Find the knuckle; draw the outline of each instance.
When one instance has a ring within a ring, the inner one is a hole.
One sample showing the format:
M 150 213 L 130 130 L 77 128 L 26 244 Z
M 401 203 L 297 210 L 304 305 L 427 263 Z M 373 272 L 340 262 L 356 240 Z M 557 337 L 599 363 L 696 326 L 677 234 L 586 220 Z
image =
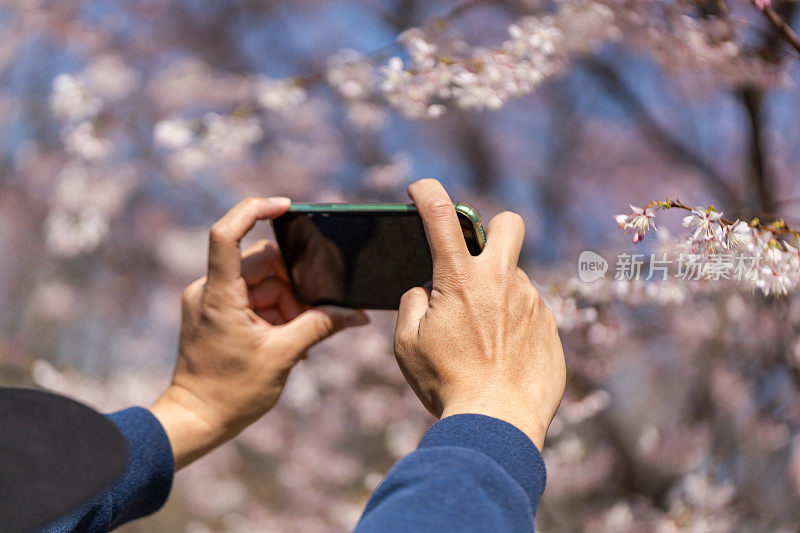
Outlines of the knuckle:
M 245 278 L 240 277 L 231 285 L 231 292 L 230 296 L 234 297 L 237 296 L 246 295 L 248 291 L 248 287 Z M 274 286 L 274 284 L 271 285 Z
M 503 290 L 508 290 L 513 288 L 516 284 L 517 279 L 514 271 L 510 267 L 510 265 L 502 265 L 502 268 L 497 268 L 493 270 L 493 278 L 496 285 Z
M 210 320 L 214 318 L 219 310 L 220 311 L 226 307 L 224 296 L 217 291 L 211 290 L 207 287 L 202 294 L 199 301 L 200 305 L 199 316 L 205 320 Z
M 212 292 L 207 290 L 203 294 L 200 300 L 201 308 L 201 313 L 206 314 L 208 310 L 213 308 L 216 306 L 214 297 Z
M 536 311 L 540 311 L 543 306 L 544 308 L 544 303 L 540 293 L 533 285 L 530 285 L 528 291 L 528 297 L 533 307 Z
M 411 305 L 416 298 L 420 298 L 424 297 L 427 298 L 427 294 L 426 290 L 422 287 L 412 287 L 402 294 L 400 301 L 401 306 Z
M 400 300 L 400 307 L 404 307 L 410 304 L 413 299 L 416 288 L 412 288 L 403 293 Z
M 452 209 L 453 211 L 453 204 L 445 198 L 440 196 L 434 196 L 425 200 L 425 204 L 432 218 L 444 218 L 449 216 Z
M 471 271 L 463 265 L 455 264 L 447 272 L 445 278 L 445 284 L 457 291 L 462 292 L 467 290 L 472 284 L 473 277 Z
M 542 298 L 540 293 L 533 284 L 529 284 L 529 291 L 531 299 L 538 304 L 542 304 Z
M 395 353 L 406 354 L 412 351 L 413 347 L 413 338 L 409 328 L 398 328 L 396 331 L 394 341 L 395 349 Z
M 224 242 L 226 239 L 227 232 L 224 224 L 220 222 L 215 222 L 211 227 L 209 233 L 210 241 L 213 243 L 217 243 Z
M 331 317 L 324 315 L 314 323 L 313 333 L 315 340 L 319 341 L 324 339 L 337 329 L 335 321 L 331 319 Z
M 214 321 L 214 307 L 207 304 L 203 304 L 205 305 L 201 305 L 199 312 L 199 317 L 201 322 L 207 325 Z
M 516 278 L 517 263 L 512 258 L 505 254 L 486 254 L 481 261 L 484 264 L 490 276 L 494 277 L 499 276 L 503 277 L 510 276 Z M 478 259 L 481 260 L 482 256 L 478 256 Z
M 184 306 L 188 306 L 192 303 L 194 295 L 193 285 L 189 285 L 183 292 L 181 296 L 181 301 Z
M 181 301 L 184 306 L 193 306 L 197 300 L 198 295 L 202 292 L 206 280 L 205 278 L 201 278 L 196 280 L 187 286 L 184 290 L 181 296 Z
M 396 328 L 393 341 L 394 341 L 394 347 L 396 352 L 405 350 L 407 341 L 404 333 L 404 329 L 398 325 L 398 327 Z

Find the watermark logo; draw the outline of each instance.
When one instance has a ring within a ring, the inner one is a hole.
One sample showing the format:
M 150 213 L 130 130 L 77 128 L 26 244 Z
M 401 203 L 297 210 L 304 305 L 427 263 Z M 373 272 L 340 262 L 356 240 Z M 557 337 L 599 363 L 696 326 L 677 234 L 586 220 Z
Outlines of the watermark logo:
M 608 262 L 600 255 L 590 250 L 586 250 L 581 253 L 578 260 L 578 273 L 580 280 L 587 283 L 592 282 L 604 277 L 608 269 Z
M 618 281 L 660 280 L 665 281 L 671 276 L 677 279 L 694 281 L 703 279 L 716 281 L 725 280 L 734 280 L 739 281 L 758 279 L 758 265 L 759 257 L 742 254 L 707 254 L 681 253 L 677 258 L 671 258 L 664 252 L 660 257 L 653 253 L 648 255 L 641 253 L 621 253 L 617 255 L 612 278 Z M 588 250 L 581 253 L 578 260 L 578 274 L 581 281 L 589 283 L 604 277 L 609 268 L 608 262 L 597 253 Z

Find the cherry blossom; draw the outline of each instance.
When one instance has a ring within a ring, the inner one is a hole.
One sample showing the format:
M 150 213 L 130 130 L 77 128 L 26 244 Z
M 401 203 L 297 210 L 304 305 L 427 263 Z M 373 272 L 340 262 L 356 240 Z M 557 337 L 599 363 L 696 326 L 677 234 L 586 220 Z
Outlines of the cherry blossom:
M 743 249 L 751 244 L 752 238 L 751 230 L 748 224 L 743 221 L 738 220 L 729 226 L 724 226 L 725 244 L 728 249 L 735 250 L 739 250 Z
M 621 214 L 615 216 L 614 218 L 620 228 L 624 230 L 628 233 L 633 233 L 633 242 L 636 243 L 641 241 L 646 233 L 651 228 L 655 229 L 655 225 L 654 218 L 655 214 L 653 209 L 649 207 L 642 208 L 631 205 L 630 206 L 633 213 L 629 215 Z
M 712 208 L 707 209 L 701 206 L 692 209 L 692 214 L 683 218 L 682 225 L 687 228 L 696 228 L 691 238 L 697 241 L 707 241 L 717 238 L 717 233 L 715 229 L 721 227 L 715 223 L 722 218 L 723 212 L 717 212 Z
M 155 124 L 154 129 L 154 141 L 159 145 L 171 149 L 178 149 L 188 146 L 193 140 L 195 135 L 189 122 L 181 119 L 173 119 L 171 120 L 164 120 Z
M 50 98 L 50 104 L 53 111 L 56 115 L 66 120 L 76 122 L 94 117 L 99 111 L 103 104 L 102 99 L 94 94 L 86 81 L 81 78 L 68 74 L 62 74 L 53 79 L 53 92 Z

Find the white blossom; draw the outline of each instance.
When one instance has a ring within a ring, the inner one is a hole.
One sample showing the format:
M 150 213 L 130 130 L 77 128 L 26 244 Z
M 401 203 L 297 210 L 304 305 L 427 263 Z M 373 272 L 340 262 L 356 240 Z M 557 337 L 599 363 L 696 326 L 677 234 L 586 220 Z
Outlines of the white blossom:
M 134 91 L 139 83 L 139 73 L 126 65 L 120 57 L 116 55 L 105 54 L 96 57 L 91 60 L 85 71 L 86 80 L 95 93 L 108 100 L 119 100 L 126 97 Z
M 351 124 L 362 130 L 371 131 L 375 131 L 379 129 L 387 123 L 389 119 L 389 115 L 384 111 L 383 107 L 365 102 L 361 101 L 357 101 L 347 106 L 346 116 L 346 120 Z
M 424 32 L 418 28 L 411 28 L 401 33 L 396 40 L 403 45 L 407 50 L 415 65 L 421 68 L 430 68 L 436 63 L 437 59 L 436 53 L 438 49 L 436 45 L 426 40 Z
M 180 179 L 199 171 L 209 164 L 212 159 L 209 153 L 201 147 L 191 145 L 179 149 L 170 155 L 168 163 L 170 169 L 176 177 Z
M 633 242 L 636 243 L 640 242 L 651 228 L 656 229 L 654 218 L 655 214 L 653 208 L 649 207 L 643 208 L 630 205 L 632 213 L 627 215 L 623 214 L 615 215 L 614 219 L 622 230 L 633 234 Z
M 296 107 L 302 104 L 306 99 L 306 91 L 301 87 L 292 81 L 265 77 L 260 80 L 256 87 L 256 98 L 259 104 L 266 109 L 272 111 L 278 111 Z
M 797 250 L 789 245 L 784 243 L 785 250 L 779 249 L 777 245 L 770 246 L 761 257 L 754 281 L 756 286 L 766 295 L 783 296 L 794 290 L 798 283 L 799 264 Z
M 542 17 L 523 17 L 508 26 L 509 39 L 494 48 L 460 46 L 453 46 L 457 56 L 443 55 L 438 43 L 418 27 L 405 31 L 398 40 L 405 47 L 411 60 L 407 70 L 399 57 L 394 57 L 379 71 L 383 79 L 380 88 L 389 103 L 405 116 L 415 119 L 439 117 L 444 111 L 442 104 L 450 102 L 461 108 L 474 110 L 499 109 L 510 99 L 530 93 L 543 81 L 563 71 L 571 53 L 587 53 L 602 41 L 619 37 L 619 32 L 613 24 L 613 13 L 608 7 L 596 2 L 585 2 L 573 4 L 563 4 L 555 14 Z M 580 36 L 579 44 L 565 37 L 565 28 L 587 28 L 586 32 L 572 32 Z
M 326 79 L 330 85 L 338 91 L 341 96 L 348 100 L 362 100 L 367 98 L 375 89 L 378 79 L 376 70 L 367 57 L 361 53 L 351 49 L 344 49 L 328 57 L 326 61 Z
M 69 121 L 76 122 L 92 118 L 97 115 L 103 104 L 102 100 L 90 90 L 85 80 L 81 77 L 69 74 L 60 74 L 53 80 L 53 91 L 50 97 L 50 107 L 58 117 Z
M 257 118 L 253 117 L 242 118 L 220 115 L 216 113 L 208 113 L 202 118 L 206 129 L 202 140 L 203 144 L 210 152 L 225 156 L 238 156 L 244 153 L 248 148 L 262 137 L 263 131 Z
M 693 239 L 697 241 L 705 240 L 706 241 L 714 239 L 719 234 L 716 230 L 718 226 L 717 222 L 723 217 L 723 212 L 716 212 L 713 208 L 707 209 L 701 206 L 697 206 L 692 210 L 691 214 L 683 218 L 682 225 L 688 228 L 695 228 Z
M 46 244 L 51 251 L 58 255 L 69 257 L 95 249 L 108 231 L 108 221 L 104 214 L 97 209 L 90 207 L 76 211 L 69 211 L 62 208 L 56 208 L 50 213 L 45 222 Z
M 75 126 L 66 128 L 63 137 L 65 146 L 68 151 L 88 161 L 97 161 L 107 158 L 112 149 L 111 141 L 97 136 L 93 124 L 87 121 L 84 121 Z
M 169 149 L 178 149 L 188 146 L 193 140 L 195 135 L 189 121 L 178 119 L 172 119 L 170 120 L 162 120 L 155 124 L 154 129 L 154 140 L 156 144 Z
M 746 222 L 738 220 L 731 225 L 725 227 L 725 241 L 727 248 L 734 250 L 745 249 L 752 240 L 752 230 Z

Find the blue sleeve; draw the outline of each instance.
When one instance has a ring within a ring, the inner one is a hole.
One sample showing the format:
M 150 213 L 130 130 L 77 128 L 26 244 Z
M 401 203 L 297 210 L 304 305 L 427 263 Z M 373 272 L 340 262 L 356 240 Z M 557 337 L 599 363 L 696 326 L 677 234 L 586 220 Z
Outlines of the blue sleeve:
M 356 533 L 413 531 L 420 532 L 456 531 L 463 532 L 506 531 L 533 531 L 535 513 L 546 483 L 545 465 L 540 452 L 527 436 L 511 424 L 484 415 L 468 414 L 448 417 L 435 423 L 425 435 L 416 450 L 395 465 L 371 497 L 356 529 Z
M 161 508 L 166 500 L 170 490 L 174 473 L 174 457 L 168 437 L 157 419 L 145 408 L 133 407 L 107 415 L 109 419 L 117 426 L 127 443 L 129 456 L 123 475 L 103 493 L 42 529 L 45 533 L 86 532 L 107 532 L 128 521 L 151 514 Z

